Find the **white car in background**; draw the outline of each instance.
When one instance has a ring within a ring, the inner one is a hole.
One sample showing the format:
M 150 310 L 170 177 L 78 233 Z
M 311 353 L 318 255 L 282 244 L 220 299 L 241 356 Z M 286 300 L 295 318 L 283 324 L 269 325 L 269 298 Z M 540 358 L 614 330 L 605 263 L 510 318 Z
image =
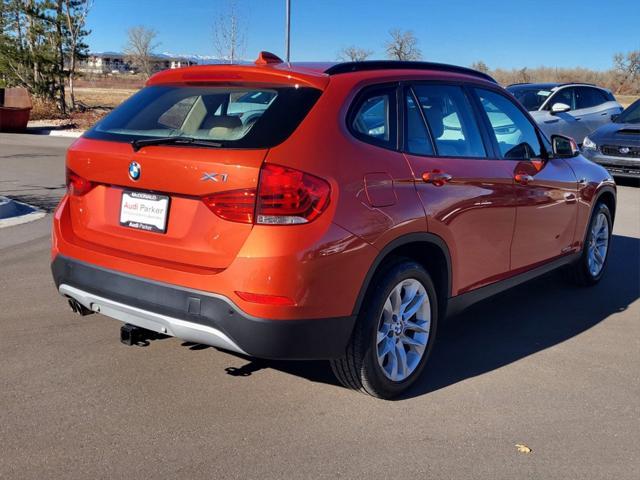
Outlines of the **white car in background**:
M 528 110 L 548 138 L 556 134 L 571 137 L 580 145 L 584 138 L 604 124 L 611 122 L 612 115 L 619 115 L 623 109 L 609 90 L 591 84 L 571 83 L 524 83 L 507 86 L 507 90 Z

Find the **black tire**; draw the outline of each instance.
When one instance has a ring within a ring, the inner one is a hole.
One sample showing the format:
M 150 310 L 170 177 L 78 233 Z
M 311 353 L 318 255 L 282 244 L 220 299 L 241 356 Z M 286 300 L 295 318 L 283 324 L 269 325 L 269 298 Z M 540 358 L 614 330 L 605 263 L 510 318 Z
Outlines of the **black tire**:
M 610 211 L 605 203 L 599 202 L 594 208 L 588 225 L 582 252 L 580 259 L 566 268 L 567 278 L 573 283 L 580 286 L 591 286 L 597 284 L 604 274 L 608 261 L 611 246 L 612 226 L 612 219 Z M 589 246 L 593 235 L 592 228 L 600 214 L 604 214 L 607 220 L 608 226 L 608 246 L 603 265 L 599 272 L 594 276 L 589 269 Z
M 438 307 L 436 290 L 429 274 L 419 263 L 406 259 L 398 259 L 382 268 L 373 280 L 366 297 L 344 356 L 330 362 L 334 373 L 343 386 L 383 399 L 391 399 L 408 389 L 419 377 L 425 366 L 435 341 L 438 315 Z M 420 361 L 411 374 L 403 381 L 395 382 L 386 377 L 377 360 L 376 337 L 383 307 L 393 288 L 405 279 L 417 279 L 426 290 L 430 304 L 431 322 L 426 348 Z

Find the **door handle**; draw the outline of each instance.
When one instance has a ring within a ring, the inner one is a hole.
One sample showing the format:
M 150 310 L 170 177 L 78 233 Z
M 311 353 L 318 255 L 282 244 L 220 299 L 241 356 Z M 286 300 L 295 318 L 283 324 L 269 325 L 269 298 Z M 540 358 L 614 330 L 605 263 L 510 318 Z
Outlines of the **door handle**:
M 521 173 L 519 173 L 514 176 L 514 180 L 518 183 L 524 185 L 526 185 L 534 180 L 534 177 L 530 175 Z
M 564 196 L 565 202 L 568 203 L 576 203 L 577 201 L 577 196 L 573 193 L 565 193 Z
M 449 174 L 446 173 L 439 170 L 434 170 L 430 172 L 426 172 L 422 174 L 422 180 L 426 183 L 430 183 L 436 186 L 442 186 L 452 180 L 453 177 Z

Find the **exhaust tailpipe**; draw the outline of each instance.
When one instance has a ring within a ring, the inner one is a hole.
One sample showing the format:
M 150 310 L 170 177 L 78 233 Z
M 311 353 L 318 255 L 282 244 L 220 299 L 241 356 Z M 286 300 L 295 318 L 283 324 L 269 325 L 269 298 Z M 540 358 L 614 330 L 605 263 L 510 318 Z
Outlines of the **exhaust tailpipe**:
M 73 312 L 82 316 L 86 316 L 94 313 L 93 311 L 88 309 L 83 305 L 81 304 L 76 300 L 72 298 L 69 298 L 68 301 L 69 305 Z

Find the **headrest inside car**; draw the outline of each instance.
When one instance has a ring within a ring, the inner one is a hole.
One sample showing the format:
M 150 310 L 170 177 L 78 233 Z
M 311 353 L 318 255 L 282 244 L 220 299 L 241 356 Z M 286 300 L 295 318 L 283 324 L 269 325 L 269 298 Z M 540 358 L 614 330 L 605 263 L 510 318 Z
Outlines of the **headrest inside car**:
M 225 115 L 227 116 L 210 116 L 205 119 L 201 128 L 204 129 L 220 128 L 233 129 L 241 128 L 243 125 L 241 119 L 237 116 Z

